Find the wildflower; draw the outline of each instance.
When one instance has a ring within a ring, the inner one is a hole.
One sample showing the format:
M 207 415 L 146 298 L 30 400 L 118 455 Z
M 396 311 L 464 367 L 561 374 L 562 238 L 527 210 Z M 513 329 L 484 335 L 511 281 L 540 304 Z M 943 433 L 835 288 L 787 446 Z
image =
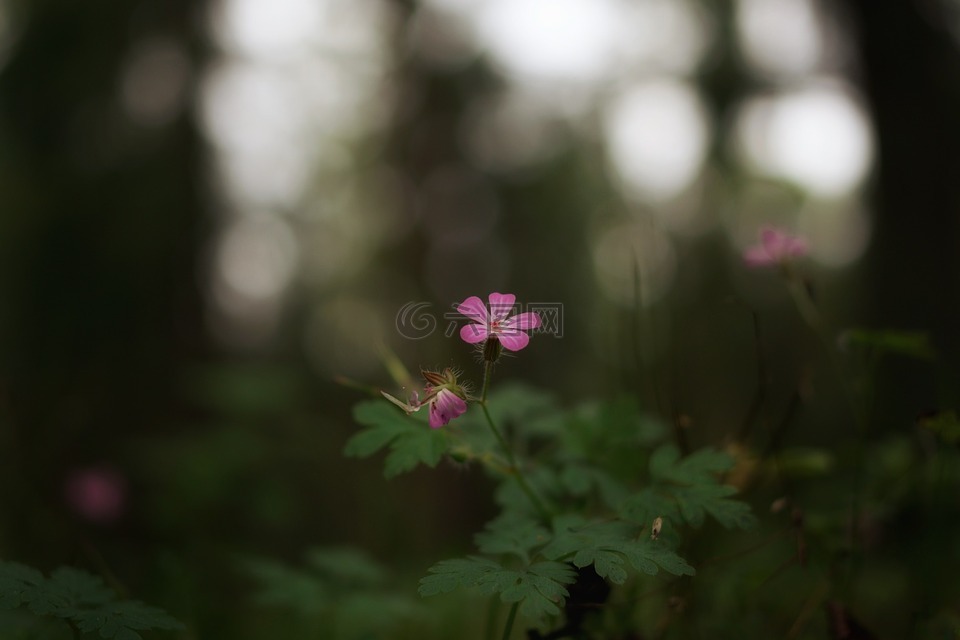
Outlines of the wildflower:
M 475 322 L 461 327 L 460 336 L 465 342 L 473 344 L 490 339 L 495 339 L 505 348 L 511 351 L 518 351 L 526 347 L 530 337 L 522 331 L 539 327 L 541 323 L 539 316 L 532 311 L 507 317 L 515 305 L 515 295 L 509 294 L 492 293 L 488 296 L 490 312 L 479 298 L 472 295 L 457 306 L 457 311 Z
M 748 266 L 759 267 L 781 264 L 792 258 L 806 255 L 808 248 L 806 240 L 798 236 L 791 235 L 781 230 L 771 226 L 765 226 L 760 229 L 759 235 L 760 239 L 759 244 L 748 247 L 743 254 L 743 259 Z
M 123 512 L 126 499 L 126 485 L 122 476 L 109 468 L 93 467 L 73 471 L 65 481 L 64 491 L 67 504 L 81 516 L 90 521 L 100 524 L 107 524 L 118 519 Z
M 428 384 L 424 387 L 425 397 L 421 400 L 417 391 L 413 392 L 409 403 L 405 403 L 388 393 L 380 391 L 385 398 L 405 411 L 408 415 L 417 411 L 424 406 L 429 406 L 429 425 L 433 428 L 444 426 L 467 410 L 466 393 L 462 386 L 458 384 L 456 374 L 448 368 L 441 373 L 426 371 L 420 371 Z

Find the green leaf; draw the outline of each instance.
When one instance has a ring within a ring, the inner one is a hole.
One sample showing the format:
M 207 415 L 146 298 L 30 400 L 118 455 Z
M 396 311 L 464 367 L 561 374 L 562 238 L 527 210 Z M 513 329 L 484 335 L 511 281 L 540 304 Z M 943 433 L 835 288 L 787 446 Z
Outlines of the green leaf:
M 357 404 L 354 410 L 354 417 L 357 422 L 368 427 L 350 439 L 345 448 L 345 456 L 367 457 L 388 446 L 391 452 L 386 457 L 384 474 L 388 479 L 410 470 L 421 464 L 434 468 L 443 457 L 447 447 L 446 432 L 441 429 L 431 429 L 425 422 L 409 417 L 385 401 L 369 400 Z
M 418 604 L 408 597 L 390 592 L 386 583 L 389 577 L 382 566 L 359 549 L 347 547 L 323 547 L 307 551 L 305 566 L 294 568 L 273 560 L 247 559 L 242 561 L 241 567 L 258 582 L 260 587 L 255 599 L 262 604 L 288 608 L 308 618 L 322 619 L 330 637 L 345 638 L 390 637 L 389 628 L 419 612 Z
M 569 594 L 564 585 L 576 582 L 576 573 L 566 564 L 554 562 L 539 562 L 530 566 L 525 573 L 521 574 L 515 584 L 503 590 L 501 594 L 501 600 L 508 603 L 520 602 L 520 612 L 533 620 L 538 621 L 544 617 L 558 615 L 565 599 Z
M 605 469 L 629 469 L 635 462 L 635 452 L 638 447 L 646 448 L 661 440 L 667 429 L 660 421 L 642 412 L 635 398 L 623 397 L 613 401 L 586 403 L 579 406 L 571 412 L 567 427 L 563 434 L 567 451 L 592 459 L 603 455 Z
M 732 468 L 734 461 L 727 454 L 706 448 L 681 459 L 679 450 L 674 445 L 666 445 L 655 451 L 650 460 L 651 486 L 628 499 L 621 508 L 621 513 L 629 520 L 640 523 L 646 523 L 658 516 L 674 519 L 678 516 L 696 528 L 702 525 L 706 515 L 710 515 L 726 528 L 749 528 L 755 524 L 755 518 L 746 504 L 728 497 L 736 493 L 736 489 L 719 483 L 717 475 Z
M 809 447 L 792 447 L 781 451 L 776 457 L 776 461 L 770 463 L 776 465 L 776 472 L 786 477 L 807 477 L 822 476 L 831 472 L 836 464 L 835 454 L 827 450 Z
M 960 443 L 960 422 L 956 412 L 952 410 L 939 412 L 919 419 L 919 426 L 932 432 L 938 436 L 940 440 L 947 444 L 955 445 Z
M 642 525 L 650 525 L 656 517 L 661 517 L 667 520 L 680 521 L 681 517 L 678 505 L 672 494 L 652 487 L 647 487 L 634 494 L 623 503 L 620 509 L 620 514 L 628 521 Z
M 553 394 L 522 383 L 513 382 L 497 386 L 487 400 L 492 419 L 504 429 L 514 428 L 522 438 L 541 437 L 550 437 L 562 430 L 564 419 Z
M 506 512 L 533 515 L 538 515 L 529 498 L 512 476 L 507 476 L 502 479 L 495 492 L 495 500 Z M 551 469 L 545 466 L 539 466 L 525 470 L 525 477 L 534 492 L 542 499 L 549 501 L 555 494 L 556 490 L 560 485 L 556 473 Z
M 554 524 L 555 537 L 542 551 L 544 556 L 553 560 L 569 559 L 579 568 L 593 564 L 597 574 L 617 584 L 623 584 L 628 576 L 626 561 L 635 569 L 654 576 L 661 570 L 676 575 L 694 575 L 695 571 L 689 564 L 668 547 L 666 540 L 653 540 L 635 525 L 621 521 L 587 523 L 576 515 L 557 519 Z
M 182 625 L 163 611 L 136 601 L 115 601 L 115 594 L 105 586 L 100 578 L 79 569 L 63 567 L 56 570 L 46 579 L 39 571 L 18 563 L 0 562 L 0 602 L 6 609 L 26 605 L 30 612 L 36 615 L 72 619 L 82 631 L 98 631 L 101 637 L 123 640 L 138 640 L 141 636 L 135 631 L 152 629 L 173 630 L 183 629 Z
M 419 593 L 424 596 L 446 593 L 460 587 L 476 587 L 484 596 L 499 593 L 503 602 L 518 602 L 522 613 L 535 621 L 540 621 L 546 615 L 557 615 L 568 593 L 564 585 L 574 583 L 577 575 L 568 565 L 556 562 L 540 562 L 530 565 L 524 570 L 510 570 L 493 561 L 483 558 L 472 556 L 467 558 L 442 561 L 429 569 L 430 574 L 420 580 Z
M 924 360 L 931 360 L 935 358 L 936 354 L 926 333 L 913 331 L 874 330 L 853 329 L 843 333 L 840 338 L 840 344 L 844 346 L 851 346 L 874 351 L 883 354 L 894 354 Z
M 0 561 L 0 609 L 11 609 L 19 607 L 23 602 L 28 601 L 36 588 L 44 582 L 43 574 L 35 569 L 19 563 Z
M 683 518 L 693 526 L 698 527 L 703 523 L 705 515 L 709 514 L 723 526 L 728 529 L 733 528 L 747 529 L 755 525 L 755 519 L 746 503 L 729 499 L 737 491 L 734 487 L 716 484 L 674 488 L 673 493 Z
M 476 534 L 475 541 L 480 551 L 490 554 L 514 554 L 527 564 L 530 562 L 530 555 L 533 550 L 545 544 L 550 538 L 550 533 L 535 520 L 530 517 L 516 513 L 506 513 L 486 525 L 486 531 Z
M 605 505 L 616 510 L 629 496 L 629 491 L 625 486 L 604 470 L 579 462 L 574 462 L 564 466 L 560 473 L 560 481 L 570 494 L 577 497 L 587 496 L 592 491 L 596 491 Z
M 329 635 L 336 638 L 353 639 L 367 639 L 396 637 L 396 633 L 389 633 L 396 629 L 396 625 L 402 621 L 416 618 L 421 612 L 421 607 L 407 596 L 387 593 L 361 591 L 347 594 L 335 604 L 336 622 L 332 625 L 337 631 Z
M 651 475 L 654 479 L 687 485 L 716 483 L 716 474 L 729 470 L 735 465 L 732 457 L 724 453 L 708 448 L 698 450 L 681 461 L 679 449 L 673 445 L 665 445 L 656 450 L 652 456 L 649 463 Z
M 118 640 L 141 640 L 141 636 L 137 631 L 157 629 L 166 630 L 182 630 L 184 626 L 161 610 L 137 601 L 124 601 L 102 605 L 98 609 L 76 612 L 71 616 L 81 631 L 87 632 L 98 631 L 102 638 L 114 638 Z
M 358 549 L 350 547 L 329 547 L 312 549 L 306 553 L 307 564 L 325 576 L 341 585 L 352 584 L 364 586 L 382 584 L 386 577 L 383 568 L 366 553 Z
M 300 570 L 292 568 L 271 560 L 255 559 L 244 560 L 242 566 L 245 572 L 257 581 L 259 589 L 255 597 L 256 601 L 265 605 L 285 606 L 307 615 L 319 613 L 328 605 L 330 597 L 328 587 L 319 577 Z
M 504 571 L 500 564 L 491 560 L 474 556 L 470 556 L 466 558 L 441 561 L 427 570 L 431 574 L 421 579 L 418 591 L 421 596 L 428 596 L 447 593 L 461 587 L 467 587 L 478 586 L 486 576 Z

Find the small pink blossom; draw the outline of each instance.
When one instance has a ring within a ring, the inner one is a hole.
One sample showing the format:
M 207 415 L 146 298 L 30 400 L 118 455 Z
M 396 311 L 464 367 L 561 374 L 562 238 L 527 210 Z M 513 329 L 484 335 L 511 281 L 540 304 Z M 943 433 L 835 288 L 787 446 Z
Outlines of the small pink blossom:
M 503 347 L 511 351 L 518 351 L 526 347 L 529 342 L 529 336 L 523 331 L 538 328 L 542 322 L 535 312 L 522 313 L 507 317 L 514 307 L 516 297 L 512 294 L 502 294 L 494 292 L 488 296 L 490 311 L 477 296 L 470 296 L 456 307 L 457 311 L 476 323 L 461 327 L 460 336 L 466 343 L 475 344 L 495 337 Z
M 747 248 L 743 254 L 743 259 L 748 266 L 755 267 L 761 267 L 782 264 L 793 258 L 806 255 L 808 248 L 806 240 L 798 236 L 791 235 L 781 230 L 771 226 L 765 226 L 760 229 L 760 240 L 758 244 Z
M 388 393 L 381 391 L 382 395 L 388 400 L 402 409 L 409 415 L 417 411 L 424 406 L 429 406 L 429 425 L 433 428 L 438 428 L 447 424 L 467 411 L 466 393 L 457 381 L 456 374 L 449 368 L 440 373 L 425 371 L 421 372 L 428 384 L 424 387 L 425 397 L 421 400 L 417 391 L 413 392 L 409 403 L 405 403 Z
M 464 399 L 460 397 L 448 389 L 443 388 L 439 390 L 430 405 L 429 414 L 429 423 L 432 428 L 437 428 L 446 425 L 453 419 L 463 414 L 467 409 L 467 405 Z
M 111 469 L 94 467 L 75 471 L 66 478 L 64 491 L 67 503 L 73 510 L 86 519 L 101 524 L 109 523 L 118 519 L 122 513 L 126 500 L 126 484 L 123 477 Z

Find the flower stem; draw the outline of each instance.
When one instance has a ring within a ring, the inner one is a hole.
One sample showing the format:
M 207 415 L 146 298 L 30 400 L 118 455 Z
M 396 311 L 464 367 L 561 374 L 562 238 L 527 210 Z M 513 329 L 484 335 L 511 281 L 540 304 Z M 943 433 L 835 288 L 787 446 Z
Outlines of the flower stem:
M 857 528 L 862 509 L 862 497 L 865 451 L 869 431 L 868 408 L 858 402 L 858 393 L 851 382 L 845 367 L 838 354 L 828 326 L 824 321 L 802 277 L 787 265 L 784 272 L 790 292 L 800 314 L 821 342 L 825 352 L 837 376 L 852 418 L 857 439 L 854 451 L 853 468 L 853 483 L 850 510 L 852 523 L 850 537 L 851 555 L 855 557 L 860 549 Z M 848 581 L 852 584 L 857 571 L 855 567 Z
M 502 637 L 502 640 L 509 640 L 519 604 L 519 602 L 514 602 L 509 612 Z
M 839 378 L 841 388 L 857 430 L 861 432 L 865 429 L 865 421 L 856 399 L 857 394 L 851 385 L 843 364 L 837 354 L 835 345 L 832 341 L 828 328 L 814 302 L 802 278 L 791 269 L 786 268 L 785 272 L 788 288 L 800 315 L 821 342 L 826 355 Z
M 487 406 L 486 397 L 493 366 L 492 362 L 485 362 L 483 387 L 480 401 L 480 405 L 490 429 L 494 435 L 505 455 L 513 475 L 521 489 L 544 521 L 550 521 L 550 513 L 525 479 L 510 446 L 496 425 Z

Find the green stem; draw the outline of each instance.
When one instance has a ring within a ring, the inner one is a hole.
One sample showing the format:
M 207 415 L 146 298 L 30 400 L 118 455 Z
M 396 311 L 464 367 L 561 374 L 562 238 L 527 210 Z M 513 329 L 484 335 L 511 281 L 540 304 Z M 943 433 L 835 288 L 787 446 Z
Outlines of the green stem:
M 496 596 L 492 596 L 489 603 L 484 636 L 485 640 L 493 640 L 494 636 L 494 627 L 500 608 L 500 599 Z
M 854 474 L 851 501 L 851 511 L 852 521 L 850 542 L 853 561 L 857 562 L 856 555 L 859 544 L 857 529 L 861 508 L 861 496 L 863 481 L 865 450 L 867 442 L 869 424 L 866 417 L 867 407 L 858 406 L 856 391 L 851 385 L 828 330 L 801 277 L 791 269 L 789 265 L 784 265 L 784 273 L 791 294 L 801 315 L 820 340 L 830 362 L 838 377 L 855 426 L 857 443 L 854 453 L 853 468 Z M 855 566 L 851 573 L 851 584 L 857 571 Z
M 543 503 L 537 496 L 524 477 L 510 446 L 496 425 L 487 406 L 486 397 L 492 371 L 493 363 L 486 361 L 484 368 L 484 374 L 480 405 L 489 427 L 506 457 L 513 475 L 521 489 L 544 521 L 550 521 L 550 513 Z
M 510 610 L 504 629 L 502 640 L 509 640 L 512 630 L 517 611 L 520 602 L 514 602 Z
M 550 513 L 528 484 L 520 469 L 509 445 L 494 422 L 485 403 L 481 403 L 481 407 L 486 418 L 488 425 L 496 438 L 505 455 L 512 470 L 513 475 L 522 491 L 523 491 L 539 514 L 544 521 L 549 521 L 550 517 Z

